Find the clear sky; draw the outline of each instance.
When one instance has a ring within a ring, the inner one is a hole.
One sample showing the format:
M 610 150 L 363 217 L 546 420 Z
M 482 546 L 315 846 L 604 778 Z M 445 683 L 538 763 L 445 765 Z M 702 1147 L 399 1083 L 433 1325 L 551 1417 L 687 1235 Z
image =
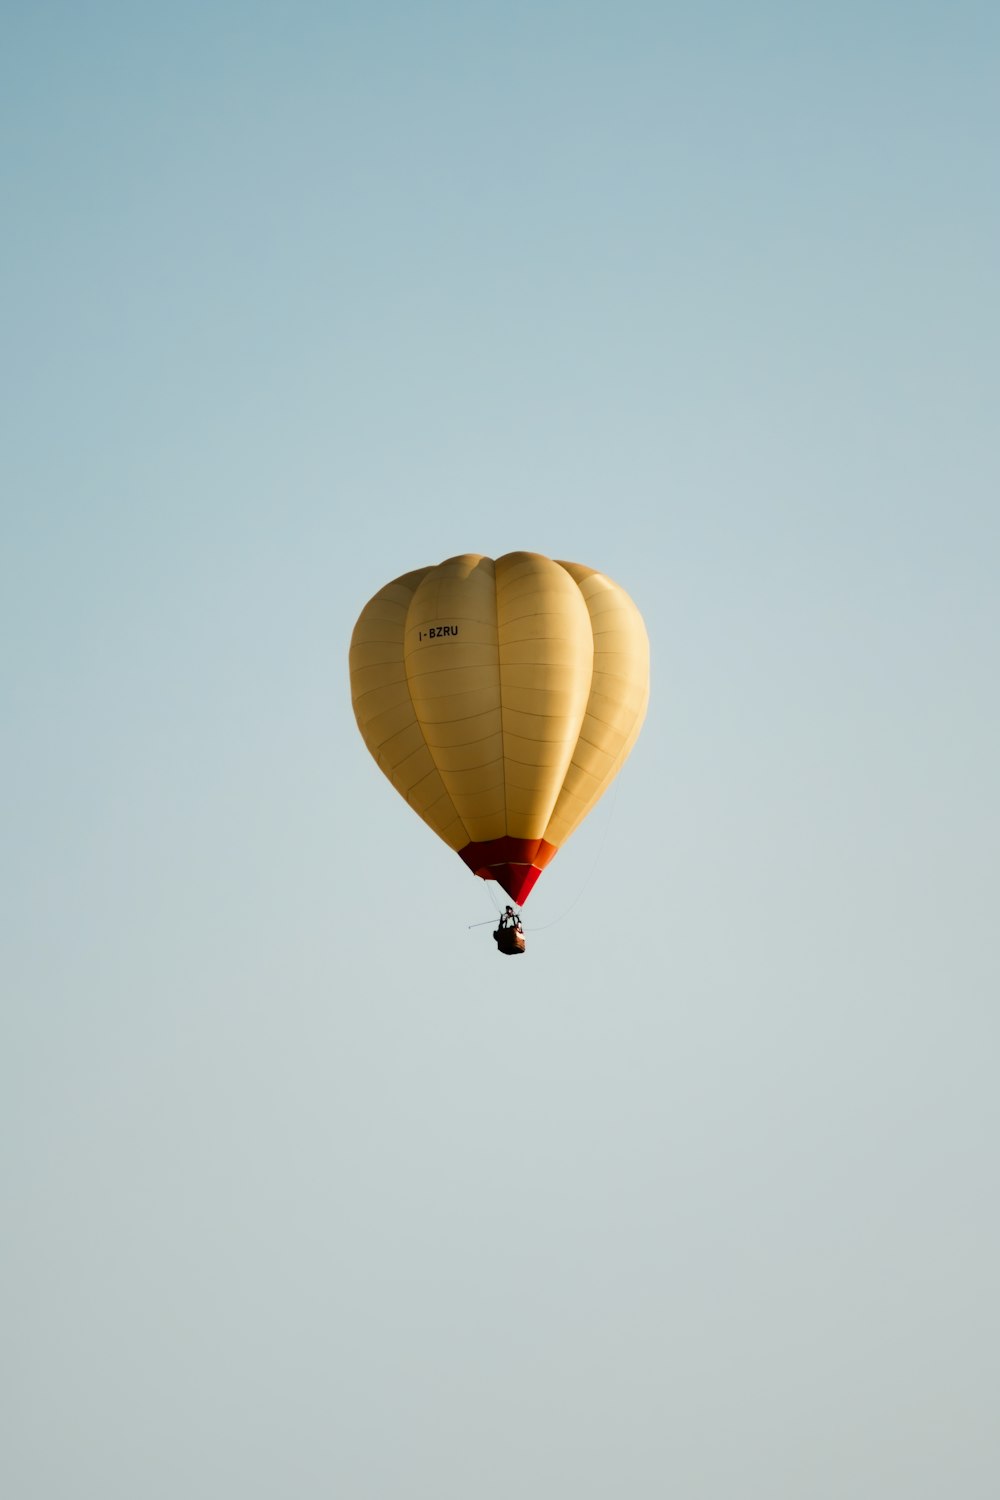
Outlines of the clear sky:
M 1000 13 L 995 4 L 338 3 L 6 4 L 0 53 L 2 880 L 0 1491 L 18 1500 L 563 1500 L 993 1500 L 1000 1491 L 1000 1123 L 997 922 L 1000 411 Z M 561 852 L 527 903 L 528 954 L 510 966 L 489 938 L 490 893 L 405 807 L 365 753 L 350 712 L 346 648 L 357 612 L 390 577 L 454 554 L 526 548 L 604 569 L 645 613 L 654 653 L 651 715 L 618 786 Z

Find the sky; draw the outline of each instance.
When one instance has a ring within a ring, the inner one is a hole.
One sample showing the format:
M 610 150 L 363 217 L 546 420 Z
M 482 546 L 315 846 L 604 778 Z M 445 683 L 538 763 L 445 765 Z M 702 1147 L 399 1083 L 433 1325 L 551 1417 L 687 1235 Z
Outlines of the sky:
M 0 1489 L 18 1500 L 545 1499 L 992 1500 L 1000 1490 L 1000 1259 L 997 896 L 1000 573 L 999 12 L 985 4 L 485 3 L 81 4 L 4 5 L 0 64 L 0 671 L 2 675 Z M 367 756 L 350 711 L 346 650 L 357 613 L 388 579 L 457 554 L 520 548 L 598 567 L 631 593 L 651 635 L 652 699 L 644 732 L 616 785 L 545 873 L 526 904 L 527 954 L 509 966 L 491 940 L 492 892 L 417 820 Z

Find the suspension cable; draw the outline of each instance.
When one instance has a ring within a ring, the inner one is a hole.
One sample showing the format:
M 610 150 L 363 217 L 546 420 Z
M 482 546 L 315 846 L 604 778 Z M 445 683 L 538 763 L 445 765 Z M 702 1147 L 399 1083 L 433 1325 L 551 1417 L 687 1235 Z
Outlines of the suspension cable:
M 589 886 L 601 861 L 607 841 L 612 821 L 616 810 L 620 778 L 620 773 L 615 778 L 609 793 L 609 804 L 599 845 L 589 871 L 576 895 L 568 907 L 558 916 L 552 920 L 539 926 L 524 923 L 523 915 L 520 919 L 526 933 L 530 931 L 531 935 L 550 929 L 566 918 L 581 901 Z M 495 916 L 500 916 L 500 903 L 493 889 L 493 882 L 488 880 L 483 882 L 495 909 Z M 496 918 L 493 918 L 467 925 L 467 931 L 488 924 Z

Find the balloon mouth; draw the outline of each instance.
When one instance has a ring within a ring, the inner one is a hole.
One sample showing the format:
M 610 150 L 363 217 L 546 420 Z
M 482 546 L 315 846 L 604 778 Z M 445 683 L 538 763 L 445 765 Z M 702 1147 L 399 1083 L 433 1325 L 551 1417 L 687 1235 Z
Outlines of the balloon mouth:
M 542 871 L 556 854 L 557 848 L 543 839 L 528 840 L 505 836 L 484 842 L 471 842 L 457 852 L 474 874 L 483 879 L 496 881 L 515 903 L 523 904 Z

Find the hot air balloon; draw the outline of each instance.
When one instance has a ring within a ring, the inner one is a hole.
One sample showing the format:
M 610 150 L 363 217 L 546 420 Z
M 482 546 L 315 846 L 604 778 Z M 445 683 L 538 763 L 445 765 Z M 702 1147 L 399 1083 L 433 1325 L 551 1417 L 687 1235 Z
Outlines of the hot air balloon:
M 518 905 L 524 902 L 539 876 L 613 780 L 635 742 L 645 716 L 649 691 L 649 645 L 642 618 L 628 594 L 600 571 L 519 550 L 495 559 L 470 553 L 404 574 L 381 588 L 361 611 L 349 647 L 352 702 L 361 735 L 380 768 L 419 816 L 480 878 L 496 881 Z

